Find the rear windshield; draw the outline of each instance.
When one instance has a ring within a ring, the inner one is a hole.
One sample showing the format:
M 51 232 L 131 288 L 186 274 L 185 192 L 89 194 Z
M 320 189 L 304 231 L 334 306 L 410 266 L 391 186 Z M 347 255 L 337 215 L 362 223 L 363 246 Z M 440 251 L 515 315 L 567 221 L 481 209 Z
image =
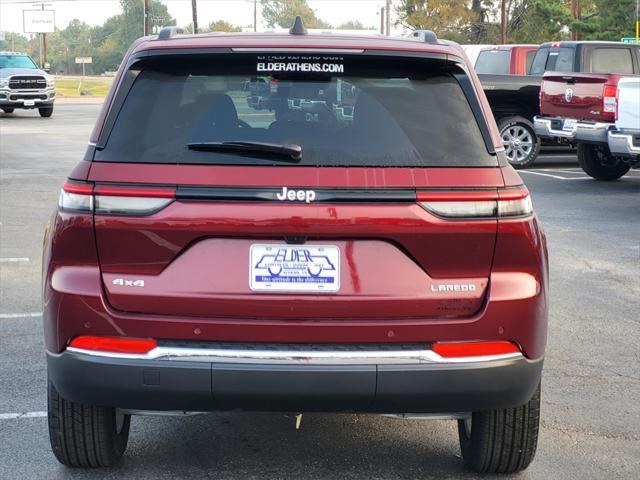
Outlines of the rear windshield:
M 486 51 L 481 51 L 476 61 L 475 69 L 477 73 L 484 74 L 510 74 L 510 62 L 511 52 L 508 50 L 484 50 Z
M 550 49 L 547 47 L 538 49 L 529 74 L 536 75 L 542 75 L 545 71 L 562 72 L 574 72 L 574 62 L 575 48 L 571 47 L 563 47 Z
M 126 97 L 104 147 L 96 151 L 94 160 L 114 162 L 247 165 L 382 166 L 497 166 L 497 159 L 488 153 L 480 128 L 456 76 L 463 73 L 448 62 L 415 58 L 351 56 L 237 54 L 228 55 L 169 55 L 146 60 Z M 187 147 L 208 142 L 250 142 L 255 144 L 298 145 L 303 153 L 295 161 L 256 151 L 203 151 Z

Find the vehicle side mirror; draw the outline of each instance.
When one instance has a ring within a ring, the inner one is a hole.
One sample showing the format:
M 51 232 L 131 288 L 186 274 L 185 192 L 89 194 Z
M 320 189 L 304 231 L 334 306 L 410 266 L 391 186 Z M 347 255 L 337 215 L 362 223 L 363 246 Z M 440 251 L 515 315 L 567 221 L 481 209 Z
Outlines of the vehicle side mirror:
M 49 62 L 45 62 L 43 66 L 43 70 L 47 73 L 49 73 L 51 68 L 51 67 Z

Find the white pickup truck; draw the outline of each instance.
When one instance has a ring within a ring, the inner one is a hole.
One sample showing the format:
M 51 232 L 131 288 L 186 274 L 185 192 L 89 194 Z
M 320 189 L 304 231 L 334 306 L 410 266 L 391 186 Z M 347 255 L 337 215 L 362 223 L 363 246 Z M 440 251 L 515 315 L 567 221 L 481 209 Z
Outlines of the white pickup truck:
M 624 77 L 618 82 L 617 95 L 617 112 L 615 126 L 608 131 L 608 140 L 609 148 L 613 154 L 632 158 L 631 165 L 636 168 L 640 167 L 640 77 Z

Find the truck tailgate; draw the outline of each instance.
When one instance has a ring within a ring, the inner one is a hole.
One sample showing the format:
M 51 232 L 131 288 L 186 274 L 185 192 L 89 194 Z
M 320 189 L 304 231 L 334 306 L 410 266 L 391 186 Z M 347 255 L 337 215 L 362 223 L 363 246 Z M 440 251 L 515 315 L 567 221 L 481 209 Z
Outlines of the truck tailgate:
M 615 108 L 610 111 L 605 111 L 605 86 L 612 86 L 614 90 L 620 76 L 611 74 L 565 73 L 566 74 L 552 73 L 544 76 L 541 88 L 540 101 L 542 115 L 548 116 L 607 122 L 614 122 Z

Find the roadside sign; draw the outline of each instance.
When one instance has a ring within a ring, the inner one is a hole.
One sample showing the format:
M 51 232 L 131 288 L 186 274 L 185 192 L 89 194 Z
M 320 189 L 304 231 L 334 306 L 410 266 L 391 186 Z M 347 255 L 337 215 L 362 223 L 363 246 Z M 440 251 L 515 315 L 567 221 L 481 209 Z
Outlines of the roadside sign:
M 637 39 L 634 37 L 624 37 L 626 38 L 622 38 L 621 41 L 623 43 L 634 44 L 638 43 L 638 39 Z
M 78 64 L 88 64 L 92 63 L 92 57 L 75 57 L 75 63 Z
M 52 10 L 23 10 L 23 27 L 24 33 L 53 33 L 55 30 L 55 12 Z

